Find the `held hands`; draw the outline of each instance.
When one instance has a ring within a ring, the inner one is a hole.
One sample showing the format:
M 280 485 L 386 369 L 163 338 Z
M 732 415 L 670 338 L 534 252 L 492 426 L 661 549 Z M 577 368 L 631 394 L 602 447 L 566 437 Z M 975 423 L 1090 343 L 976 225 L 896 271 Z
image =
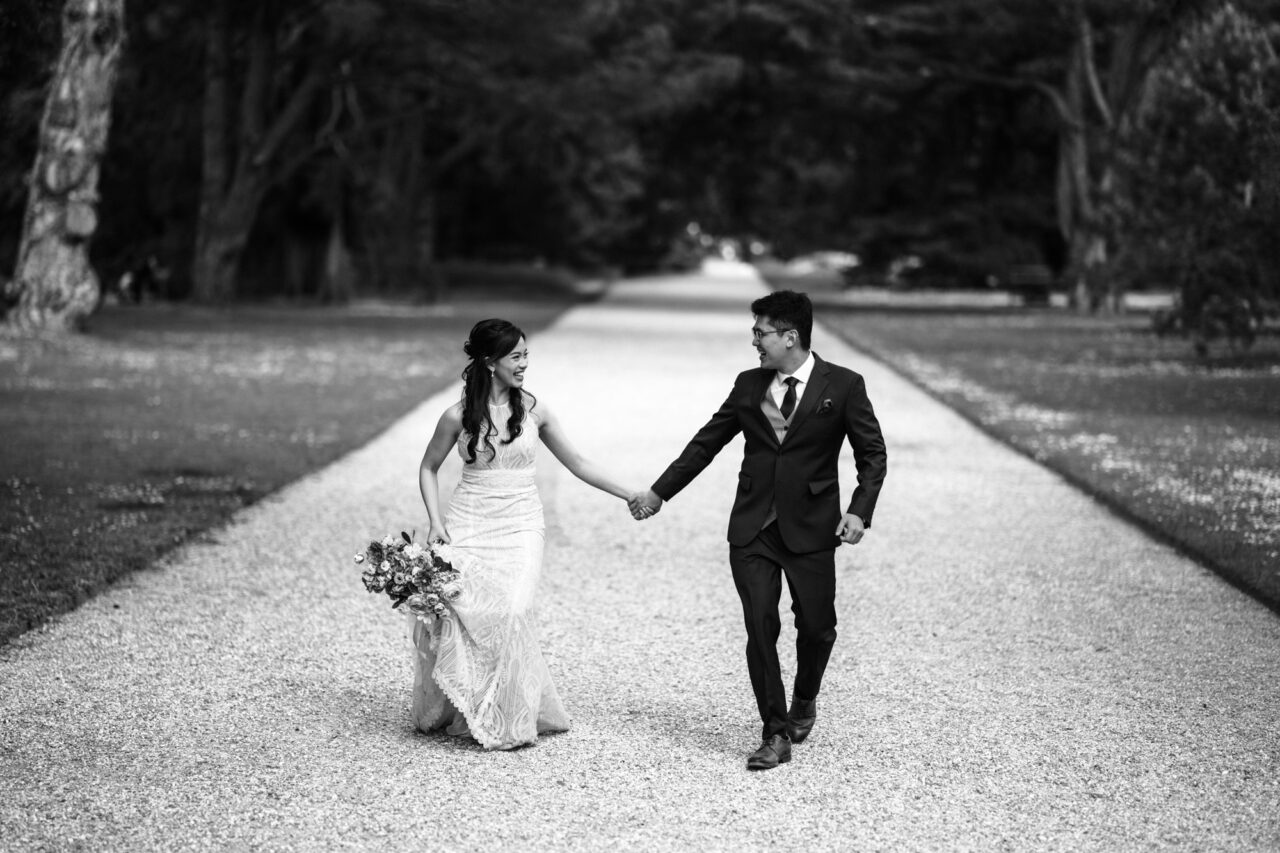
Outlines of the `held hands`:
M 638 520 L 645 520 L 660 511 L 663 501 L 651 488 L 642 492 L 634 492 L 628 499 L 628 506 L 634 519 Z
M 856 545 L 863 539 L 865 528 L 863 521 L 858 515 L 850 514 L 845 514 L 836 529 L 835 534 L 845 543 Z

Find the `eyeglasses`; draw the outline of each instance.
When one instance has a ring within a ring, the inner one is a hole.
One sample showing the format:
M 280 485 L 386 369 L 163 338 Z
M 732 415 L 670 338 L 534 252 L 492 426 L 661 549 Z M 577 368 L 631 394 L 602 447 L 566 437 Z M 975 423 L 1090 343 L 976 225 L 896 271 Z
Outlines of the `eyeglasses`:
M 793 329 L 775 329 L 763 330 L 754 328 L 751 330 L 752 336 L 754 341 L 760 341 L 765 335 L 772 334 L 785 334 L 786 332 L 793 331 Z

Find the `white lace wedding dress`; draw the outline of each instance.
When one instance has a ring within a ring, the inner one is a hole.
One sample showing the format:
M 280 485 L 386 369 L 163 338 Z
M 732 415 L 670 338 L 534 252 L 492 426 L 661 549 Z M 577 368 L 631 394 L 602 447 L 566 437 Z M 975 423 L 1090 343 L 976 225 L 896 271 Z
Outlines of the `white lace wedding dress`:
M 492 452 L 481 441 L 474 463 L 466 463 L 466 432 L 456 442 L 464 463 L 462 476 L 446 513 L 446 525 L 452 540 L 453 563 L 462 575 L 463 595 L 452 604 L 454 612 L 427 625 L 414 619 L 413 638 L 416 652 L 412 708 L 414 724 L 424 732 L 447 726 L 450 734 L 473 736 L 485 749 L 508 749 L 535 742 L 539 733 L 567 731 L 570 724 L 541 651 L 532 606 L 545 546 L 542 507 L 534 481 L 539 422 L 536 411 L 527 411 L 522 434 L 508 445 L 494 440 Z M 490 415 L 505 439 L 510 405 L 490 406 Z

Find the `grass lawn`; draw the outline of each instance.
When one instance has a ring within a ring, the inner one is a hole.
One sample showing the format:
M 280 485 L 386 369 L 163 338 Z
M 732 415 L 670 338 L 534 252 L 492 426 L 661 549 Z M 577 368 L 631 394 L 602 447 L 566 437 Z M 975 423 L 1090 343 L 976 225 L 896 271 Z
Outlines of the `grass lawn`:
M 235 511 L 362 444 L 427 397 L 458 379 L 465 360 L 461 347 L 472 324 L 485 317 L 507 316 L 532 335 L 581 298 L 570 286 L 521 278 L 518 290 L 505 286 L 486 289 L 473 270 L 464 296 L 443 307 L 357 305 L 347 308 L 241 306 L 223 310 L 164 304 L 105 309 L 93 318 L 88 334 L 57 340 L 0 338 L 0 576 L 0 644 L 68 610 L 117 579 L 145 567 L 175 545 L 226 520 Z
M 825 299 L 817 311 L 825 323 L 852 343 L 871 352 L 998 437 L 1066 476 L 1117 510 L 1173 542 L 1276 609 L 1280 609 L 1280 336 L 1263 336 L 1248 354 L 1197 359 L 1186 339 L 1154 337 L 1146 317 L 1091 318 L 1051 309 L 909 311 L 842 309 Z

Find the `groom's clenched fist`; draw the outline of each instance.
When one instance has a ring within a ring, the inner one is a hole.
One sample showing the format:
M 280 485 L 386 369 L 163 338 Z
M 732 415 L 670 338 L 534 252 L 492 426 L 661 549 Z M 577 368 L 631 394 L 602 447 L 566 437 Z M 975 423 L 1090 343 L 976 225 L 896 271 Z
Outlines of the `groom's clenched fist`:
M 850 544 L 857 544 L 863 538 L 865 531 L 865 526 L 861 518 L 854 514 L 845 514 L 836 529 L 835 534 L 844 542 Z

